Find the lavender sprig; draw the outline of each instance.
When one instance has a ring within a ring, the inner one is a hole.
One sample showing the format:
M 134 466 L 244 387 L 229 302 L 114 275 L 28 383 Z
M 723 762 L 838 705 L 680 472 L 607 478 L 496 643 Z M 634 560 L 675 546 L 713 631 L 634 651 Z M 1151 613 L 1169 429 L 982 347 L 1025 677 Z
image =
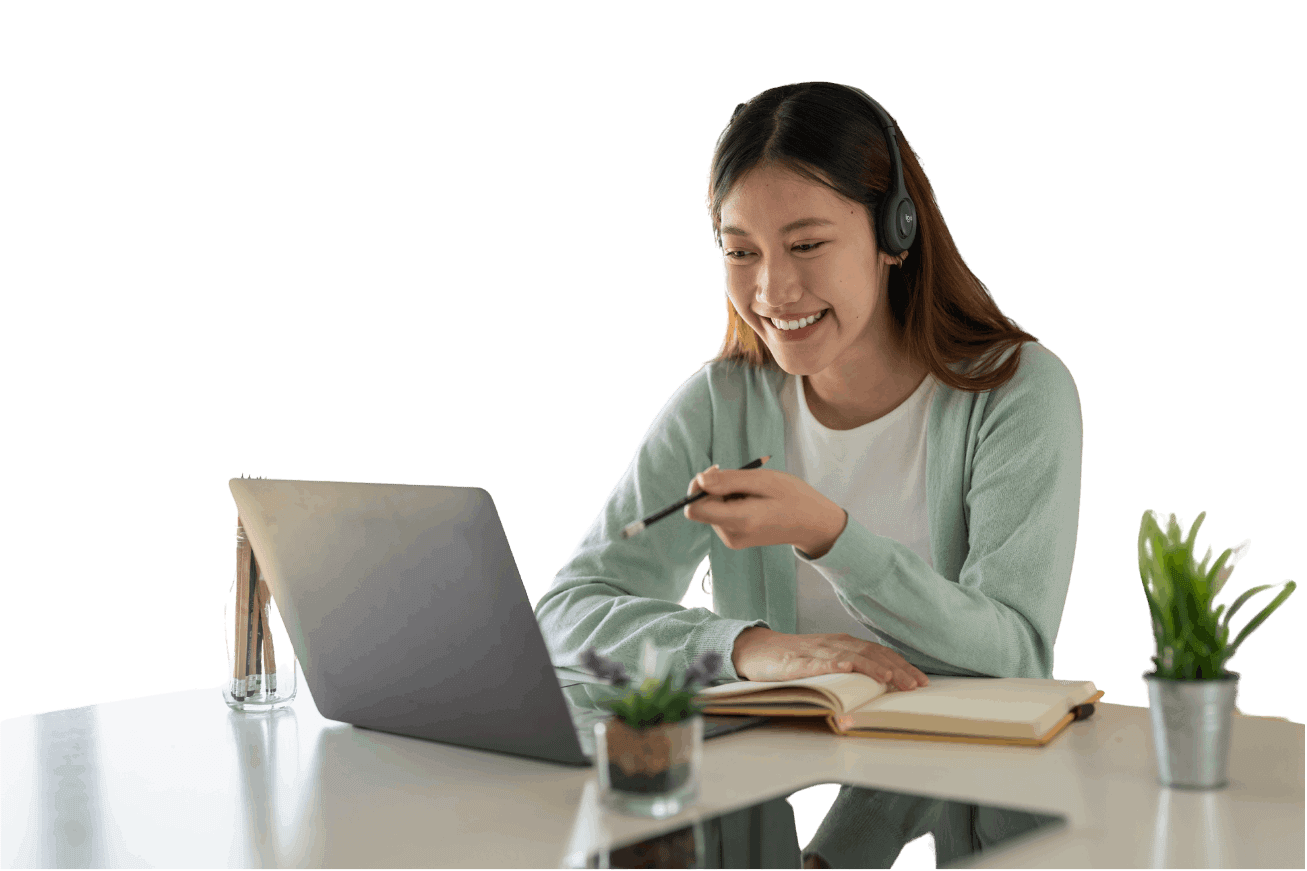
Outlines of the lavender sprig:
M 590 648 L 582 655 L 582 663 L 591 673 L 617 687 L 624 687 L 629 684 L 630 679 L 623 664 L 600 656 L 594 649 Z
M 720 669 L 722 661 L 722 655 L 715 651 L 709 651 L 700 655 L 690 666 L 685 675 L 685 687 L 688 688 L 690 684 L 695 683 L 705 685 L 712 681 Z
M 700 713 L 701 709 L 693 704 L 696 684 L 707 684 L 715 677 L 721 666 L 723 657 L 717 651 L 709 651 L 700 655 L 686 671 L 679 690 L 673 689 L 674 679 L 669 673 L 664 679 L 650 678 L 638 689 L 634 689 L 623 699 L 605 703 L 619 720 L 635 728 L 643 728 L 654 725 L 675 723 Z M 626 687 L 629 682 L 625 667 L 620 663 L 606 659 L 591 647 L 582 656 L 583 665 L 595 675 L 615 686 Z

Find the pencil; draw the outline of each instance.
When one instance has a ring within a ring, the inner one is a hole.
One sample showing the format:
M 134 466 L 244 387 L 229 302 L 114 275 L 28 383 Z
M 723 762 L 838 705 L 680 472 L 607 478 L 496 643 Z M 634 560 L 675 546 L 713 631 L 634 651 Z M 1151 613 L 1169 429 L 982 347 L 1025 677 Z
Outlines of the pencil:
M 243 698 L 256 691 L 255 684 L 264 686 L 267 676 L 251 682 L 251 677 L 277 672 L 274 656 L 271 627 L 268 622 L 272 605 L 272 598 L 249 539 L 237 513 L 237 578 L 235 582 L 237 601 L 233 615 L 233 640 L 235 644 L 233 671 L 233 697 Z
M 709 495 L 705 490 L 698 493 L 684 498 L 662 510 L 624 528 L 621 533 L 622 538 L 629 538 L 637 534 L 653 523 L 681 509 L 700 498 Z M 770 455 L 752 461 L 744 466 L 740 467 L 740 471 L 759 468 L 770 459 Z M 732 494 L 724 498 L 731 498 L 742 494 Z
M 250 588 L 249 577 L 252 559 L 252 549 L 238 516 L 237 535 L 237 577 L 235 585 L 235 600 L 234 617 L 232 695 L 239 700 L 243 700 L 247 694 L 247 667 L 248 621 L 250 605 L 248 597 Z
M 264 678 L 262 662 L 264 639 L 264 625 L 262 602 L 262 598 L 256 587 L 255 595 L 256 609 L 254 616 L 256 627 L 256 640 L 253 658 L 253 670 L 256 695 L 265 693 L 264 684 Z
M 269 631 L 264 634 L 263 643 L 263 655 L 265 690 L 270 695 L 275 694 L 277 689 L 275 653 L 273 645 L 273 634 Z M 269 616 L 272 601 L 269 586 L 260 567 L 258 575 L 260 606 L 260 618 L 265 624 Z

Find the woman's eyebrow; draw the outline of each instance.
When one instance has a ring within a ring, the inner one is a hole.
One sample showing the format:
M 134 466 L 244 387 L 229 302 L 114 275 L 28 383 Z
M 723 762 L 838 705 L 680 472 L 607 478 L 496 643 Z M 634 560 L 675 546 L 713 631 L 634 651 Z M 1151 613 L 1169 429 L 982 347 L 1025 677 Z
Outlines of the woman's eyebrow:
M 780 230 L 780 235 L 786 234 L 793 230 L 798 230 L 810 226 L 835 226 L 835 222 L 822 218 L 815 218 L 809 217 L 790 222 Z M 753 234 L 734 226 L 724 226 L 720 231 L 734 235 L 748 235 L 751 239 Z

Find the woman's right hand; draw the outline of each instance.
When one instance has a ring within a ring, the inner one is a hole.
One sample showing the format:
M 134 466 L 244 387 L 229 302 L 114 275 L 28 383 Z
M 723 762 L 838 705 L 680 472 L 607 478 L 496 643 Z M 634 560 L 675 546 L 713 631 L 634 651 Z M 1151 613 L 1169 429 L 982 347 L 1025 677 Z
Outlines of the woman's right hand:
M 732 664 L 741 679 L 755 681 L 780 681 L 831 673 L 860 672 L 903 691 L 929 684 L 928 677 L 890 648 L 843 633 L 825 634 L 785 634 L 763 627 L 751 627 L 737 636 L 732 652 Z

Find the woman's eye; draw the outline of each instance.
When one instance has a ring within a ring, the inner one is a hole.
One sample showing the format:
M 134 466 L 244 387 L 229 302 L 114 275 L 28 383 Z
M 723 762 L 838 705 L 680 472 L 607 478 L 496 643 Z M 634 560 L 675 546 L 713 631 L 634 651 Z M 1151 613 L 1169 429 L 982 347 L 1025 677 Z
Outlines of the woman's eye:
M 821 245 L 826 244 L 825 242 L 818 242 L 816 243 L 801 243 L 794 246 L 794 250 L 806 253 L 813 250 Z M 739 250 L 726 251 L 726 257 L 729 259 L 734 259 L 741 260 L 753 252 Z

